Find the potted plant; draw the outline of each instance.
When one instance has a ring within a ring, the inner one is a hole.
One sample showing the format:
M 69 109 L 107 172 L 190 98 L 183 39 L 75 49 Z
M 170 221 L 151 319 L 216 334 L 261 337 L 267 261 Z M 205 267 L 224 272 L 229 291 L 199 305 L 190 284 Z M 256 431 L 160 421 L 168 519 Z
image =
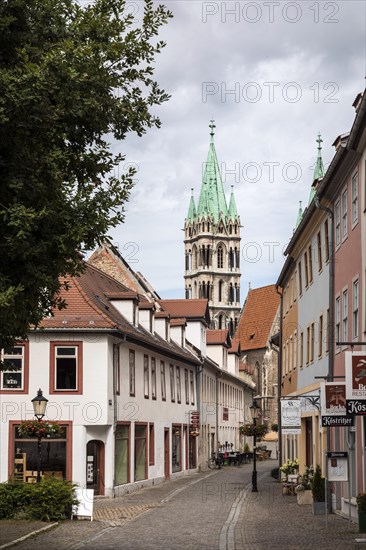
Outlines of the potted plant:
M 295 489 L 295 492 L 297 496 L 297 503 L 300 505 L 312 504 L 313 500 L 311 485 L 314 475 L 314 470 L 312 466 L 308 467 L 307 465 L 304 472 L 299 479 L 299 483 Z
M 325 478 L 321 474 L 321 469 L 318 464 L 315 469 L 314 475 L 312 483 L 313 508 L 313 515 L 321 515 L 325 514 Z
M 359 533 L 366 533 L 366 493 L 359 493 L 356 498 L 358 509 L 359 531 Z
M 280 467 L 280 471 L 285 475 L 286 480 L 288 480 L 288 476 L 291 475 L 295 475 L 298 473 L 299 467 L 299 460 L 300 459 L 296 458 L 293 460 L 289 459 Z

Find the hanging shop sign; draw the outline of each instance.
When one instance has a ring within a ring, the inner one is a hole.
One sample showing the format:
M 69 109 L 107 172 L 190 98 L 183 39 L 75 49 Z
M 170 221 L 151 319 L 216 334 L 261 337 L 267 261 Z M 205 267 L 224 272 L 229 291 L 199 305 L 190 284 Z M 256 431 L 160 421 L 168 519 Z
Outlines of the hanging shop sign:
M 323 382 L 320 387 L 322 427 L 339 426 L 354 426 L 354 416 L 347 415 L 346 404 L 346 387 L 345 383 L 331 382 Z
M 340 452 L 327 452 L 328 470 L 328 476 L 327 474 L 328 481 L 348 481 L 348 452 L 338 451 Z
M 282 435 L 297 435 L 301 433 L 301 401 L 297 398 L 281 398 L 281 429 Z
M 346 390 L 346 406 L 347 414 L 352 415 L 366 415 L 366 356 L 364 352 L 346 352 L 345 355 Z

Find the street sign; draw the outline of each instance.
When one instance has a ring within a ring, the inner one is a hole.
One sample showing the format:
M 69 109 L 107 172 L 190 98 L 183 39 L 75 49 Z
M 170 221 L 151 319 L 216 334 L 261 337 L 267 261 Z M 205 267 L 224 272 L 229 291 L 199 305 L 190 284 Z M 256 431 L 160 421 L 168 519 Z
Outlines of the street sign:
M 347 415 L 346 404 L 346 387 L 345 383 L 333 382 L 323 382 L 320 387 L 321 405 L 321 409 L 322 427 L 339 426 L 353 426 L 354 421 L 352 416 Z
M 346 392 L 346 399 L 350 401 L 364 401 L 366 404 L 366 355 L 362 352 L 345 352 Z M 361 413 L 354 413 L 357 414 L 364 414 L 363 412 Z
M 291 434 L 296 435 L 301 434 L 301 404 L 299 398 L 281 398 L 281 430 L 283 435 L 287 435 Z
M 346 403 L 346 410 L 348 415 L 355 415 L 359 416 L 366 415 L 366 401 L 362 400 L 347 400 Z

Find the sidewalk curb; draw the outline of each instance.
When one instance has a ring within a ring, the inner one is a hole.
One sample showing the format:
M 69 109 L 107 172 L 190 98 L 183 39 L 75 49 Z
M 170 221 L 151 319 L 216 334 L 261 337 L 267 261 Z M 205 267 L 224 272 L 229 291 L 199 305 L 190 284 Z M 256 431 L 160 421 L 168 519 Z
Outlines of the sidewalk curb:
M 30 537 L 45 531 L 54 527 L 58 525 L 58 522 L 56 522 L 39 529 L 31 532 L 23 536 L 8 543 L 6 543 L 0 546 L 0 550 L 4 549 L 19 543 L 20 542 L 22 542 Z

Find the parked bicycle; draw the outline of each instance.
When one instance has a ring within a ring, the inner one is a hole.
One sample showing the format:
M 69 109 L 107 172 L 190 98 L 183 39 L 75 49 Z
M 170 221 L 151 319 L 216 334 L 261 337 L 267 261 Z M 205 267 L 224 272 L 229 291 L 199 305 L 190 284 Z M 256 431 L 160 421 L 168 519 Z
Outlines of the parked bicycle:
M 217 453 L 213 452 L 208 462 L 208 466 L 210 469 L 214 469 L 216 468 L 221 469 L 223 465 L 223 458 Z

